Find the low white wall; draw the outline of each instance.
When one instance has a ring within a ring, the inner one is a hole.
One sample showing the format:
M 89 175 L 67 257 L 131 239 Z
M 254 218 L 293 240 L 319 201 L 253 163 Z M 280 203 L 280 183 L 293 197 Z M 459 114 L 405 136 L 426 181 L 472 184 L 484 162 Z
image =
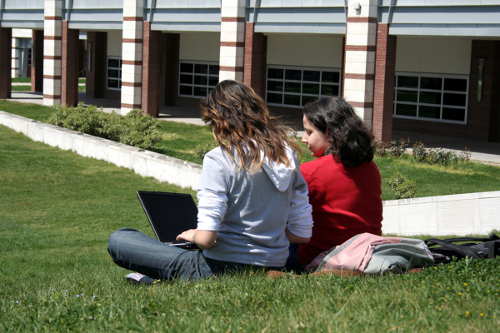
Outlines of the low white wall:
M 65 150 L 71 150 L 83 156 L 90 157 L 109 162 L 132 170 L 136 173 L 146 177 L 152 177 L 160 181 L 168 182 L 175 185 L 196 190 L 201 173 L 201 166 L 197 164 L 180 160 L 160 154 L 85 134 L 71 130 L 0 111 L 0 124 L 22 133 L 35 141 L 39 141 L 54 147 L 58 147 Z
M 396 234 L 401 236 L 422 235 L 444 236 L 449 235 L 487 234 L 494 229 L 500 230 L 500 191 L 453 195 L 385 201 L 383 208 L 383 234 Z M 91 157 L 102 160 L 133 170 L 138 174 L 196 190 L 201 172 L 202 166 L 192 163 L 96 137 L 0 111 L 0 124 L 4 125 L 33 139 L 66 150 L 72 150 L 83 156 Z

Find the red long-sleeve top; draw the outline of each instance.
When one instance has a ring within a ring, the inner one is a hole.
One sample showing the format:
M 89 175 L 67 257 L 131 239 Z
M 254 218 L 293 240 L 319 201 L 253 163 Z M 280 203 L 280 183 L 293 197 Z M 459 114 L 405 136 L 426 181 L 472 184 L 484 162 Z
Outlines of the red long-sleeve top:
M 374 162 L 366 162 L 357 167 L 345 168 L 342 163 L 337 163 L 331 155 L 327 155 L 310 162 L 303 163 L 300 168 L 309 188 L 309 200 L 312 207 L 314 224 L 311 240 L 306 244 L 300 244 L 298 248 L 298 257 L 301 264 L 305 267 L 320 253 L 344 242 L 353 236 L 365 232 L 381 236 L 382 220 L 381 177 L 378 168 Z

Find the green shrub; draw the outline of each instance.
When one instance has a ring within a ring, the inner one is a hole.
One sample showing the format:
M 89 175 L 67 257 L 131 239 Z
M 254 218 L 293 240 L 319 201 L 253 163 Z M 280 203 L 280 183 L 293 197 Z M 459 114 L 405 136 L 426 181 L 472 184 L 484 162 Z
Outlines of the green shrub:
M 407 179 L 402 173 L 398 171 L 394 175 L 394 176 L 387 181 L 387 183 L 391 189 L 395 191 L 398 199 L 402 199 L 411 198 L 415 197 L 416 189 L 415 190 L 416 185 L 415 181 Z
M 206 153 L 207 153 L 211 150 L 219 146 L 219 144 L 215 141 L 214 141 L 206 143 L 198 144 L 195 149 L 195 153 L 194 154 L 196 158 L 203 159 Z
M 399 157 L 403 155 L 405 153 L 410 140 L 409 138 L 406 140 L 402 138 L 397 143 L 395 140 L 391 141 L 390 148 L 390 152 L 393 157 Z
M 55 111 L 49 119 L 49 123 L 84 133 L 144 149 L 150 149 L 161 140 L 161 133 L 157 130 L 160 126 L 161 122 L 159 120 L 148 115 L 143 115 L 141 110 L 135 109 L 124 116 L 114 113 L 106 113 L 92 105 L 85 108 L 81 102 L 76 108 L 70 107 L 63 107 L 59 105 L 55 107 Z
M 426 160 L 428 156 L 427 150 L 425 146 L 421 141 L 417 142 L 413 145 L 413 151 L 412 153 L 414 160 L 420 163 L 424 163 Z

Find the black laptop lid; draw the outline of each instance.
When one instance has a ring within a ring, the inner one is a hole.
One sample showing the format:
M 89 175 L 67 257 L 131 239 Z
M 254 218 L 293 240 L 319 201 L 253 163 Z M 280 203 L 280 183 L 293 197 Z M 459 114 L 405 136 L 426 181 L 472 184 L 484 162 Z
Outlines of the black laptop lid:
M 174 242 L 177 235 L 187 230 L 197 228 L 197 207 L 191 195 L 179 193 L 159 192 L 137 191 L 137 194 L 157 238 L 163 242 Z

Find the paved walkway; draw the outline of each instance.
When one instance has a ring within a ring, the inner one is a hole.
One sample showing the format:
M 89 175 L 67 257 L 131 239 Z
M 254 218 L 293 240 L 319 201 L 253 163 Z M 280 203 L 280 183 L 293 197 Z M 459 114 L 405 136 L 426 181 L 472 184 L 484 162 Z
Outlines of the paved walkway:
M 500 165 L 500 143 L 496 142 L 485 142 L 468 140 L 463 138 L 434 135 L 403 131 L 393 131 L 393 140 L 405 139 L 410 138 L 410 147 L 417 141 L 423 142 L 426 147 L 433 148 L 440 148 L 449 149 L 457 151 L 464 151 L 466 147 L 471 154 L 471 159 L 483 162 Z M 200 118 L 199 110 L 196 108 L 174 107 L 161 107 L 160 112 L 159 119 L 169 121 L 183 122 L 198 125 L 204 125 Z M 79 93 L 79 100 L 84 101 L 84 105 L 93 105 L 102 106 L 105 112 L 119 112 L 120 108 L 120 101 L 116 100 L 87 98 L 84 93 Z M 43 98 L 41 93 L 25 92 L 12 92 L 12 98 L 9 100 L 20 102 L 42 104 Z M 303 135 L 302 126 L 302 114 L 299 109 L 295 114 L 276 114 L 281 117 L 289 124 L 296 129 L 299 136 Z M 7 112 L 9 110 L 2 110 Z

